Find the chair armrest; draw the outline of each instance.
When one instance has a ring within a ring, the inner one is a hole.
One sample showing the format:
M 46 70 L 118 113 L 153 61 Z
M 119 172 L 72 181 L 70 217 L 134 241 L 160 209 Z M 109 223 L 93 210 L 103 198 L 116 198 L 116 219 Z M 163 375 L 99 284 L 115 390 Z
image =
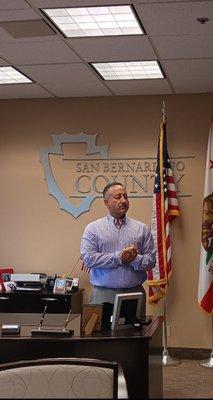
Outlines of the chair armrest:
M 121 366 L 122 365 L 118 365 L 118 399 L 127 399 L 129 398 L 128 393 L 126 382 L 126 381 L 123 370 Z

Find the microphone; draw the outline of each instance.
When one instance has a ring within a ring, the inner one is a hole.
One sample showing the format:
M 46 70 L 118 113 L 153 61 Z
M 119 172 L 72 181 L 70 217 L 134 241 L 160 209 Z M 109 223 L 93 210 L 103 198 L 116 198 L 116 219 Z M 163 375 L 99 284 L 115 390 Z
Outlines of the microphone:
M 45 305 L 42 316 L 41 317 L 40 322 L 38 328 L 39 331 L 41 331 L 41 329 L 44 319 L 46 313 L 47 305 Z
M 34 336 L 38 335 L 40 336 L 44 335 L 45 336 L 49 336 L 66 337 L 71 335 L 74 334 L 74 330 L 71 329 L 67 330 L 66 329 L 68 322 L 69 322 L 72 310 L 71 308 L 69 312 L 70 313 L 68 313 L 64 324 L 62 327 L 62 329 L 42 329 L 42 327 L 44 319 L 46 313 L 47 305 L 45 305 L 43 313 L 41 317 L 39 325 L 37 329 L 32 329 L 31 331 L 31 335 Z
M 70 307 L 70 310 L 67 316 L 65 323 L 64 322 L 63 329 L 61 330 L 66 331 L 66 327 L 69 321 L 69 319 L 71 315 L 72 310 Z

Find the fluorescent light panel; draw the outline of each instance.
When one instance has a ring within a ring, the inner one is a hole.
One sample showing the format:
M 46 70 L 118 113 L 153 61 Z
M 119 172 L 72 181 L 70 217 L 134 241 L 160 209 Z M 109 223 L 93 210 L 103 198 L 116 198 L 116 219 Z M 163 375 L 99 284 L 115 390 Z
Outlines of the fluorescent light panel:
M 14 68 L 9 66 L 5 66 L 7 67 L 0 67 L 0 84 L 8 84 L 27 83 L 31 83 L 32 81 L 24 75 Z
M 59 8 L 43 9 L 43 11 L 56 26 L 68 37 L 102 36 L 117 35 L 131 35 L 144 34 L 142 29 L 136 18 L 132 8 L 129 4 L 122 6 L 108 6 L 86 7 Z
M 132 62 L 121 62 L 99 63 L 93 63 L 91 64 L 105 80 L 115 80 L 150 79 L 155 79 L 164 78 L 164 76 L 157 61 L 136 61 Z

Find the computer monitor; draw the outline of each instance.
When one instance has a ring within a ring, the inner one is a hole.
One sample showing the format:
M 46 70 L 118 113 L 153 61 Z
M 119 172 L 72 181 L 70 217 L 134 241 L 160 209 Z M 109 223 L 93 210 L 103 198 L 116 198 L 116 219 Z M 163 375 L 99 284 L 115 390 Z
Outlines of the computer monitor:
M 135 324 L 139 324 L 141 320 L 142 306 L 143 293 L 139 292 L 131 292 L 133 293 L 117 294 L 116 293 L 114 306 L 113 311 L 113 315 L 111 327 L 112 330 L 118 330 L 122 329 L 131 328 L 135 326 Z

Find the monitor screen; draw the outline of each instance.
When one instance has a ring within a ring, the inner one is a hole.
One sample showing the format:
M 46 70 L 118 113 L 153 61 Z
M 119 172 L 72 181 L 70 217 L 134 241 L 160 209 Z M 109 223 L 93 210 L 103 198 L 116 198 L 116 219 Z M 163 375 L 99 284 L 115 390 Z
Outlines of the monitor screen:
M 119 319 L 124 318 L 124 323 L 127 324 L 135 324 L 133 323 L 137 322 L 137 316 L 138 299 L 131 299 L 121 301 L 121 305 Z
M 143 294 L 140 292 L 133 292 L 135 293 L 117 294 L 115 300 L 113 311 L 113 316 L 111 328 L 113 330 L 122 329 L 127 328 L 134 327 L 134 324 L 139 322 L 141 314 L 142 306 L 142 302 Z

